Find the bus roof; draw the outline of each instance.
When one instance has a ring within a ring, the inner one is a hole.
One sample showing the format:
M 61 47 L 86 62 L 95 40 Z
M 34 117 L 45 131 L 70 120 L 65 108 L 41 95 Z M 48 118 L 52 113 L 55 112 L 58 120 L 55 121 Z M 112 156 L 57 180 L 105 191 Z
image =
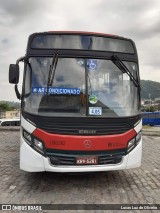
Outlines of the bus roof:
M 142 114 L 160 114 L 160 111 L 155 111 L 153 112 L 142 112 Z
M 16 117 L 14 118 L 2 118 L 1 117 L 0 122 L 7 121 L 20 121 L 20 117 Z

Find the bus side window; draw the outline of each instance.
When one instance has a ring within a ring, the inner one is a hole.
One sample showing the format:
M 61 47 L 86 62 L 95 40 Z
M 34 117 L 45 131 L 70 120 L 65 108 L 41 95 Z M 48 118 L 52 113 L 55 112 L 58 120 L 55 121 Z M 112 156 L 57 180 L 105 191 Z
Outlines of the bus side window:
M 156 118 L 159 118 L 160 120 L 160 113 L 158 113 L 157 115 L 156 113 Z
M 142 114 L 142 118 L 147 119 L 149 118 L 149 114 Z
M 150 119 L 153 118 L 151 119 L 155 118 L 155 114 L 153 113 L 149 114 L 149 116 Z
M 15 121 L 15 126 L 20 126 L 20 121 Z
M 15 126 L 15 121 L 10 121 L 10 126 Z
M 4 122 L 3 121 L 1 125 L 4 126 L 9 126 L 9 122 L 5 121 Z

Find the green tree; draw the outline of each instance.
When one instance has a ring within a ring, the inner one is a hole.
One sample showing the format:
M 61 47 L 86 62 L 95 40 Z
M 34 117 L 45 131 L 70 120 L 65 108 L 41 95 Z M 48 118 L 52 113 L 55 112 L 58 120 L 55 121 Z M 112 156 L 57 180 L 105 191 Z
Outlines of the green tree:
M 10 104 L 4 103 L 0 103 L 0 111 L 9 111 L 15 109 L 9 105 Z

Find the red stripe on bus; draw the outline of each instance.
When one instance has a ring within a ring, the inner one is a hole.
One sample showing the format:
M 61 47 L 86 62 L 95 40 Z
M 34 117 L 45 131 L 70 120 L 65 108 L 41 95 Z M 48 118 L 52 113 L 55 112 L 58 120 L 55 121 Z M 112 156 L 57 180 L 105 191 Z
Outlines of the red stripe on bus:
M 99 136 L 100 135 L 94 136 L 83 136 L 67 135 L 51 134 L 37 128 L 37 129 L 34 130 L 33 135 L 44 143 L 45 148 L 49 149 L 64 150 L 70 150 L 89 151 L 98 150 L 112 150 L 126 148 L 129 140 L 133 138 L 136 134 L 136 132 L 132 129 L 122 134 Z

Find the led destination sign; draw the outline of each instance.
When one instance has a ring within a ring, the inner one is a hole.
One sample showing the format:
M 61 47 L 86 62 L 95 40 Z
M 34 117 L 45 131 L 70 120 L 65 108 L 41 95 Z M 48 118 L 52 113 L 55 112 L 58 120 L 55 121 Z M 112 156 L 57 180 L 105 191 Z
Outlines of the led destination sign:
M 67 88 L 53 87 L 49 87 L 48 90 L 48 94 L 55 95 L 59 94 L 59 95 L 63 94 L 61 95 L 79 95 L 80 93 L 80 89 L 78 88 Z M 47 87 L 32 87 L 32 93 L 39 94 L 39 93 L 42 94 L 47 94 Z

